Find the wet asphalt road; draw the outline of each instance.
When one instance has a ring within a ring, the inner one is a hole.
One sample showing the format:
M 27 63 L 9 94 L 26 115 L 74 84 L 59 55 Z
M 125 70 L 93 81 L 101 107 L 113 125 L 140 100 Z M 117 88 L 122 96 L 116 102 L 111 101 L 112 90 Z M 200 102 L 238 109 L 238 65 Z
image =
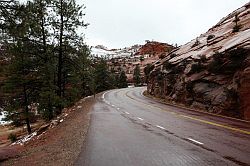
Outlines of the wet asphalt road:
M 75 165 L 94 166 L 179 166 L 203 166 L 212 165 L 217 166 L 250 165 L 250 123 L 221 117 L 198 112 L 190 111 L 172 106 L 165 105 L 143 96 L 141 93 L 146 88 L 125 88 L 127 89 L 112 90 L 107 92 L 101 97 L 98 100 L 94 106 L 91 115 L 91 123 L 87 140 L 84 147 L 77 160 Z

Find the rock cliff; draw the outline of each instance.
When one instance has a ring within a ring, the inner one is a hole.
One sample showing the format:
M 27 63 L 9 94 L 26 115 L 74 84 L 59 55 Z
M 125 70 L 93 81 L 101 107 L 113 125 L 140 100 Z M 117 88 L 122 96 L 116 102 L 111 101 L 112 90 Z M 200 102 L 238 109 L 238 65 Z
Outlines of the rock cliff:
M 167 54 L 162 60 L 154 64 L 155 66 L 154 70 L 150 73 L 149 81 L 147 89 L 150 94 L 164 99 L 171 102 L 181 103 L 194 108 L 214 113 L 250 120 L 250 3 L 247 4 L 233 12 L 219 21 L 219 22 L 205 33 L 184 45 L 183 45 Z

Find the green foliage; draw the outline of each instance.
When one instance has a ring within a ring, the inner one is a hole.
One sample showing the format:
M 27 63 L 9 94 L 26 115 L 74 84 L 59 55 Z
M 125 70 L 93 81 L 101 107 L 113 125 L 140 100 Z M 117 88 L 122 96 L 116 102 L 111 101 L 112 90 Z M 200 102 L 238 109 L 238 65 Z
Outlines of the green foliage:
M 142 82 L 141 83 L 141 78 L 140 69 L 139 65 L 136 65 L 135 70 L 134 68 L 133 79 L 135 86 L 140 86 Z
M 120 88 L 124 88 L 128 87 L 127 78 L 127 77 L 124 71 L 122 71 L 119 76 L 118 87 Z
M 192 48 L 197 46 L 201 43 L 200 42 L 197 37 L 195 43 L 190 47 Z
M 9 65 L 7 70 L 1 70 L 8 79 L 4 83 L 4 87 L 0 89 L 9 94 L 10 98 L 8 104 L 9 118 L 17 125 L 21 125 L 24 120 L 27 125 L 28 132 L 31 132 L 30 124 L 33 120 L 33 115 L 29 106 L 33 103 L 39 103 L 38 109 L 44 119 L 48 120 L 52 119 L 55 115 L 60 113 L 63 107 L 70 105 L 82 96 L 89 95 L 86 78 L 90 78 L 90 65 L 88 57 L 90 53 L 88 48 L 83 42 L 83 35 L 77 34 L 78 28 L 88 26 L 82 19 L 84 15 L 82 11 L 83 7 L 76 4 L 74 0 L 56 0 L 52 1 L 42 0 L 36 0 L 21 4 L 16 1 L 9 3 L 0 2 L 0 16 L 1 20 L 0 25 L 0 31 L 1 43 L 6 47 L 6 58 L 10 59 Z
M 221 53 L 216 52 L 212 57 L 212 61 L 208 64 L 208 70 L 209 72 L 217 74 L 221 72 L 220 70 L 223 62 L 223 58 Z
M 17 141 L 17 137 L 16 134 L 11 133 L 8 135 L 8 139 L 13 143 L 13 142 Z
M 192 63 L 190 74 L 197 73 L 201 72 L 204 68 L 204 66 L 200 63 L 194 63 L 193 65 Z
M 233 31 L 234 33 L 239 31 L 240 29 L 240 24 L 239 26 L 238 21 L 240 21 L 240 20 L 237 13 L 235 16 L 235 18 L 233 22 L 235 22 L 235 26 L 233 27 Z
M 212 39 L 216 36 L 214 35 L 210 35 L 207 37 L 207 41 Z
M 234 32 L 239 32 L 240 28 L 240 26 L 239 25 L 235 25 L 233 28 L 233 32 L 236 33 Z
M 151 71 L 154 69 L 154 65 L 149 64 L 148 63 L 144 69 L 145 81 L 147 83 L 148 83 L 148 79 Z
M 163 64 L 163 69 L 168 70 L 173 68 L 175 66 L 168 61 L 165 61 Z
M 206 55 L 203 54 L 203 55 L 198 56 L 200 57 L 200 61 L 203 63 L 205 63 L 207 60 Z
M 106 61 L 103 59 L 102 59 L 96 64 L 95 65 L 95 69 L 94 73 L 96 88 L 96 92 L 101 92 L 115 87 L 114 84 L 111 83 L 110 74 L 108 70 L 108 67 Z
M 144 56 L 142 55 L 141 54 L 140 59 L 141 62 L 144 61 Z

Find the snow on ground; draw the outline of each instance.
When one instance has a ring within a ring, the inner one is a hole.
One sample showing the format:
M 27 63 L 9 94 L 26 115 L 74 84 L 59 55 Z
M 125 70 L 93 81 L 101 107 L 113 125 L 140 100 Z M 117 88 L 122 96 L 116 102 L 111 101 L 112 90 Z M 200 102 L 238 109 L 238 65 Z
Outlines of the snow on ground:
M 3 111 L 2 112 L 2 108 L 0 108 L 0 125 L 6 125 L 12 123 L 9 121 L 4 121 L 5 117 L 6 119 L 7 112 Z
M 135 54 L 139 49 L 141 46 L 137 45 L 139 46 L 135 45 L 137 46 L 128 47 L 120 49 L 114 49 L 110 50 L 103 46 L 96 46 L 91 48 L 91 54 L 96 57 L 106 57 L 112 59 L 110 58 L 126 57 L 130 57 L 130 56 Z
M 12 144 L 12 145 L 16 145 L 17 144 L 22 145 L 30 140 L 35 136 L 37 135 L 37 132 L 34 132 L 30 134 L 17 141 Z
M 187 43 L 174 52 L 178 56 L 176 56 L 168 61 L 173 63 L 177 63 L 187 58 L 191 57 L 199 60 L 200 55 L 206 55 L 207 58 L 213 55 L 215 51 L 222 52 L 240 45 L 240 46 L 244 48 L 249 48 L 250 42 L 250 22 L 249 24 L 250 16 L 250 7 L 243 6 L 224 18 L 220 21 L 215 26 L 210 29 L 205 33 Z M 235 25 L 235 14 L 238 14 L 239 19 L 238 24 L 242 28 L 240 28 L 239 32 L 232 32 Z M 200 43 L 196 46 L 193 46 L 197 40 Z M 208 36 L 211 36 L 212 34 L 213 38 L 208 40 Z M 249 1 L 248 5 L 250 4 Z

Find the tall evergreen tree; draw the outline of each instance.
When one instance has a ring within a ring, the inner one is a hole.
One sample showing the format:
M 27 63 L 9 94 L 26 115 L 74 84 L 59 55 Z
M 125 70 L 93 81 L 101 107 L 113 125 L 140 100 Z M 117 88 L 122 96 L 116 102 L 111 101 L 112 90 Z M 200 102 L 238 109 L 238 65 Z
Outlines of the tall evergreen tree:
M 82 11 L 83 7 L 83 6 L 76 5 L 75 0 L 54 0 L 53 2 L 55 7 L 54 8 L 55 15 L 59 17 L 54 17 L 54 19 L 53 26 L 55 31 L 57 43 L 57 53 L 58 57 L 57 68 L 57 95 L 62 101 L 65 95 L 65 87 L 67 83 L 66 81 L 68 74 L 69 74 L 65 64 L 66 63 L 70 61 L 73 55 L 68 52 L 73 49 L 77 49 L 78 42 L 83 40 L 83 36 L 82 35 L 78 35 L 76 31 L 80 27 L 84 27 L 88 26 L 84 22 L 82 18 L 84 15 Z M 61 111 L 63 106 L 62 103 L 59 107 L 59 114 Z
M 119 80 L 118 87 L 120 88 L 124 88 L 128 87 L 127 78 L 126 73 L 125 75 L 125 71 L 121 71 L 120 75 L 119 76 Z
M 140 69 L 139 65 L 136 65 L 135 70 L 134 68 L 133 79 L 135 86 L 140 86 L 141 84 L 141 78 Z
M 7 16 L 5 21 L 6 25 L 4 30 L 8 34 L 11 41 L 8 45 L 9 58 L 11 58 L 11 62 L 9 68 L 8 78 L 4 90 L 9 91 L 16 90 L 12 94 L 12 101 L 9 103 L 16 103 L 14 104 L 9 104 L 10 112 L 9 117 L 12 117 L 17 114 L 20 114 L 20 117 L 24 117 L 25 122 L 27 126 L 28 133 L 31 133 L 30 120 L 30 105 L 34 102 L 36 102 L 36 97 L 38 93 L 38 88 L 40 83 L 38 79 L 38 72 L 37 63 L 38 61 L 36 57 L 33 52 L 35 50 L 35 46 L 31 39 L 32 38 L 31 27 L 32 25 L 30 21 L 29 14 L 30 10 L 28 5 L 19 5 L 19 6 L 15 4 L 15 9 L 11 11 L 13 17 Z

